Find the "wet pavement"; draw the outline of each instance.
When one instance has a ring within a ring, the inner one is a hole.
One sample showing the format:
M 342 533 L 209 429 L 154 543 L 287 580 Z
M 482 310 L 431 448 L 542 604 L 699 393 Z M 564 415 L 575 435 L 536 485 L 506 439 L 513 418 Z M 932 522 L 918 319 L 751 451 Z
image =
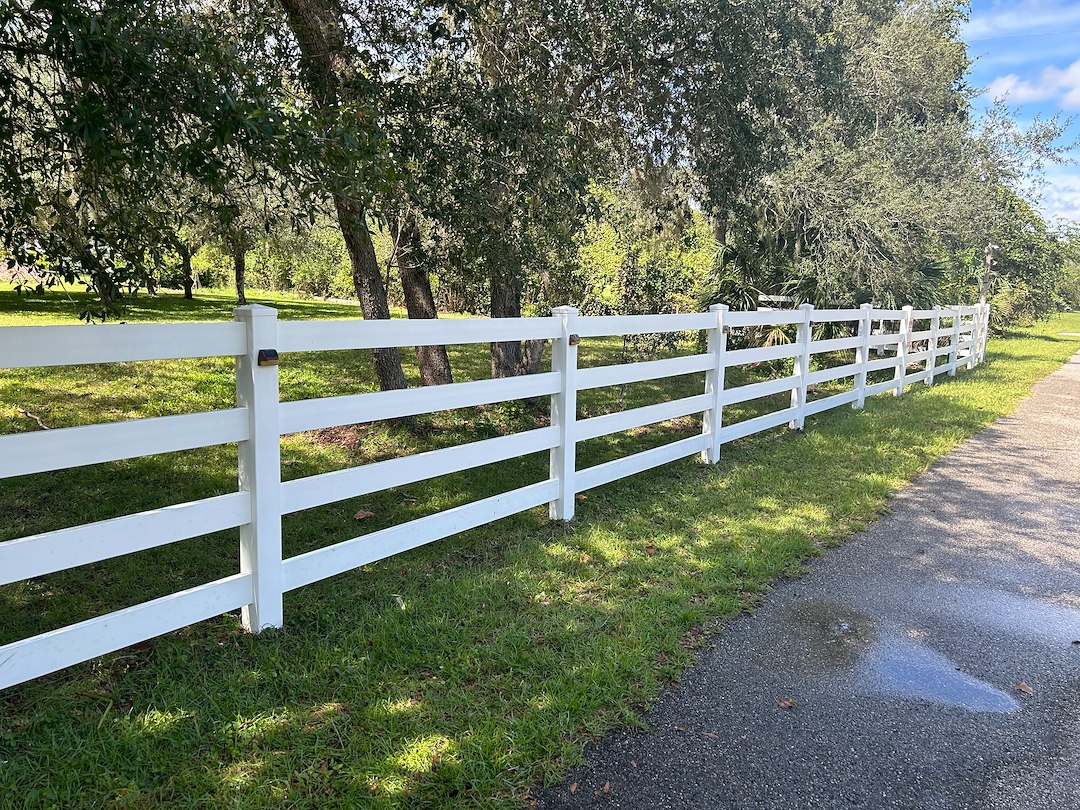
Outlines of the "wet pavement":
M 585 752 L 589 764 L 572 772 L 566 781 L 536 794 L 539 808 L 962 808 L 1080 810 L 1080 360 L 1080 355 L 1038 385 L 1016 412 L 960 446 L 896 497 L 890 512 L 857 538 L 812 563 L 806 577 L 780 583 L 754 614 L 734 621 L 645 719 L 651 729 L 610 736 Z

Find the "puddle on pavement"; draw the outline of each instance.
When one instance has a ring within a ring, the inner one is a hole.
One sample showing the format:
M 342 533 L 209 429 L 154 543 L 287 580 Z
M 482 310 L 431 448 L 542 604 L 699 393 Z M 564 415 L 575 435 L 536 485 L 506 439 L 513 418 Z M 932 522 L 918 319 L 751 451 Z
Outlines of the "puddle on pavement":
M 885 695 L 915 699 L 962 708 L 975 712 L 1007 712 L 1017 709 L 1019 704 L 1012 696 L 975 677 L 959 671 L 951 660 L 926 646 L 880 626 L 874 618 L 848 607 L 821 601 L 809 601 L 792 606 L 783 613 L 785 625 L 802 645 L 798 668 L 806 674 L 849 673 L 856 693 Z
M 785 612 L 785 619 L 806 645 L 803 664 L 811 673 L 854 667 L 869 645 L 877 636 L 876 622 L 867 615 L 841 605 L 817 601 L 810 601 L 793 606 Z
M 922 645 L 895 637 L 887 637 L 876 642 L 867 652 L 856 673 L 857 686 L 868 685 L 871 691 L 895 696 L 920 699 L 935 703 L 959 707 L 975 712 L 1008 712 L 1019 708 L 1018 702 L 1007 693 L 979 679 L 958 670 L 950 659 Z

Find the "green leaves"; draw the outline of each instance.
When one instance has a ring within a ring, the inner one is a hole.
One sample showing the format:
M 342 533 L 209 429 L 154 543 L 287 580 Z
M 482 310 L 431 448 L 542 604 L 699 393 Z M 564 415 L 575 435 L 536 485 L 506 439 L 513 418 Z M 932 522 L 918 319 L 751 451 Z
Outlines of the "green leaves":
M 788 94 L 801 107 L 802 127 L 786 127 L 773 137 L 776 159 L 760 182 L 744 187 L 731 205 L 727 252 L 719 268 L 713 300 L 756 299 L 757 291 L 788 296 L 828 306 L 846 306 L 872 300 L 885 306 L 905 301 L 924 306 L 978 297 L 978 265 L 971 266 L 973 249 L 980 253 L 990 236 L 1034 222 L 1007 199 L 1016 199 L 1017 167 L 1053 157 L 1056 126 L 1035 126 L 1024 133 L 993 115 L 977 129 L 968 116 L 974 92 L 966 83 L 968 57 L 958 31 L 958 9 L 949 3 L 891 5 L 854 0 L 816 18 L 830 52 L 820 54 L 816 70 L 808 74 L 818 81 Z M 1012 255 L 1030 276 L 1052 247 L 1041 223 L 1038 236 Z
M 74 276 L 99 293 L 106 312 L 123 288 L 150 276 L 162 252 L 175 240 L 177 220 L 237 222 L 236 207 L 252 194 L 264 201 L 312 202 L 332 189 L 370 197 L 381 172 L 372 169 L 384 148 L 370 112 L 353 107 L 316 115 L 297 102 L 286 64 L 270 58 L 281 33 L 273 15 L 259 3 L 236 2 L 230 13 L 182 0 L 100 4 L 82 0 L 41 0 L 6 4 L 0 11 L 0 36 L 6 49 L 0 59 L 0 84 L 11 89 L 0 100 L 0 134 L 12 134 L 0 144 L 0 218 L 8 256 L 23 262 L 33 251 L 35 271 L 60 279 Z
M 153 277 L 181 227 L 222 238 L 249 240 L 285 221 L 312 222 L 334 194 L 377 218 L 418 224 L 424 266 L 468 310 L 487 311 L 493 280 L 521 309 L 584 296 L 626 311 L 626 290 L 660 309 L 699 295 L 752 304 L 761 291 L 840 305 L 870 300 L 927 303 L 971 293 L 970 253 L 991 238 L 1005 245 L 1000 275 L 1027 286 L 1036 310 L 1050 307 L 1061 266 L 1056 244 L 1036 215 L 1014 203 L 1026 164 L 1054 158 L 1057 122 L 1041 122 L 1023 132 L 998 111 L 974 132 L 958 12 L 953 3 L 897 4 L 860 0 L 825 5 L 807 0 L 635 3 L 546 4 L 531 0 L 454 3 L 246 0 L 209 4 L 181 0 L 99 3 L 88 0 L 13 0 L 0 6 L 0 230 L 7 255 L 54 280 L 77 278 L 101 295 L 104 312 L 123 289 Z M 605 257 L 579 255 L 580 245 L 598 235 L 596 186 L 618 189 L 621 203 L 637 212 L 619 224 L 618 249 Z M 716 236 L 709 261 L 686 216 L 692 206 Z M 618 269 L 584 281 L 586 264 L 619 253 Z M 309 23 L 319 8 L 340 26 L 338 41 L 324 41 L 330 28 Z M 298 43 L 311 35 L 306 57 Z

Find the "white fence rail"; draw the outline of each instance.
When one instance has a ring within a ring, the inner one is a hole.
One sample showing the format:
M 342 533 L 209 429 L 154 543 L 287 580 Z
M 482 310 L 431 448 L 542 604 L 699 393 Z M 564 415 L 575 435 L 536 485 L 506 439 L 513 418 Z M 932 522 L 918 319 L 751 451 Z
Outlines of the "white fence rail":
M 722 444 L 781 425 L 802 429 L 807 416 L 847 404 L 859 409 L 869 395 L 890 392 L 899 397 L 907 386 L 972 367 L 984 359 L 989 313 L 987 305 L 922 310 L 853 309 L 734 312 L 721 305 L 699 314 L 580 318 L 572 307 L 557 308 L 549 318 L 479 320 L 278 322 L 273 308 L 239 307 L 234 323 L 0 328 L 0 369 L 213 356 L 236 357 L 236 407 L 228 410 L 0 436 L 0 478 L 234 442 L 238 443 L 239 492 L 0 543 L 0 585 L 228 529 L 240 529 L 239 572 L 232 576 L 0 647 L 0 689 L 238 608 L 247 630 L 283 626 L 282 593 L 545 503 L 553 520 L 573 517 L 576 493 L 691 455 L 716 464 Z M 552 371 L 531 376 L 279 403 L 278 370 L 264 350 L 288 352 L 487 342 L 546 338 L 552 341 Z M 533 397 L 551 396 L 551 426 L 290 481 L 281 482 L 280 436 L 289 433 Z M 547 480 L 289 558 L 282 558 L 281 521 L 283 514 L 545 450 L 551 454 Z M 686 357 L 579 369 L 576 349 L 582 337 L 688 331 L 706 330 L 708 351 Z M 704 393 L 578 421 L 577 391 L 704 371 Z M 585 469 L 576 469 L 576 445 L 582 441 L 700 412 L 703 433 Z M 731 330 L 794 324 L 798 336 L 789 344 L 727 350 Z M 790 375 L 736 387 L 725 387 L 725 369 L 740 365 L 792 359 Z M 724 424 L 724 406 L 790 391 L 790 406 L 733 424 Z M 808 399 L 813 386 L 850 377 L 852 388 L 821 399 Z M 846 323 L 852 335 L 813 341 L 814 325 Z M 810 370 L 814 355 L 853 351 L 847 362 Z M 893 378 L 869 384 L 867 375 L 892 370 Z

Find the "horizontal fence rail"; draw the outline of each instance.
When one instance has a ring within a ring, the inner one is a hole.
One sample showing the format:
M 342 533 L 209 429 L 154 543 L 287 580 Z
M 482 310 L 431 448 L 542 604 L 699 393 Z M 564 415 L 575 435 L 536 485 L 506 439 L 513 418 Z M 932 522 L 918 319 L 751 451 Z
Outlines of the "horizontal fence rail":
M 159 417 L 50 430 L 48 443 L 36 433 L 23 433 L 0 436 L 0 478 L 48 471 L 242 441 L 248 438 L 247 414 L 241 409 Z
M 19 368 L 172 359 L 183 359 L 239 355 L 245 352 L 245 333 L 242 323 L 219 323 L 167 324 L 117 324 L 94 326 L 0 327 L 0 368 Z M 46 339 L 42 331 L 49 333 Z
M 239 485 L 235 493 L 0 542 L 0 586 L 228 529 L 239 532 L 239 571 L 234 575 L 0 647 L 0 689 L 239 608 L 248 631 L 283 626 L 283 593 L 546 503 L 551 519 L 572 519 L 576 494 L 690 456 L 716 464 L 723 444 L 775 427 L 803 428 L 806 417 L 846 405 L 861 409 L 867 397 L 890 392 L 898 397 L 912 384 L 932 385 L 938 376 L 972 368 L 984 359 L 990 308 L 986 304 L 924 310 L 875 308 L 730 311 L 723 305 L 693 314 L 579 317 L 575 309 L 561 306 L 546 318 L 277 322 L 276 311 L 262 306 L 240 307 L 231 323 L 0 328 L 0 369 L 233 356 L 236 364 L 236 406 L 230 409 L 0 436 L 0 479 L 223 444 L 237 445 Z M 277 366 L 265 350 L 292 353 L 524 340 L 551 340 L 551 371 L 520 377 L 281 402 Z M 551 398 L 550 426 L 281 482 L 281 435 L 535 397 Z M 535 453 L 549 454 L 547 479 L 289 558 L 282 556 L 281 521 L 286 514 Z M 659 333 L 706 336 L 706 352 L 666 359 L 578 368 L 577 346 L 583 338 Z M 690 374 L 704 374 L 703 393 L 578 420 L 576 403 L 578 391 L 659 380 Z M 582 442 L 675 419 L 701 416 L 701 433 L 583 469 L 577 469 L 576 446 Z M 787 394 L 786 407 L 725 425 L 725 406 Z M 727 368 L 762 365 L 772 377 L 736 386 L 728 385 Z M 747 345 L 758 327 L 768 327 L 769 345 Z M 817 396 L 816 387 L 832 383 L 828 396 Z M 729 348 L 729 336 L 739 335 L 740 344 Z

